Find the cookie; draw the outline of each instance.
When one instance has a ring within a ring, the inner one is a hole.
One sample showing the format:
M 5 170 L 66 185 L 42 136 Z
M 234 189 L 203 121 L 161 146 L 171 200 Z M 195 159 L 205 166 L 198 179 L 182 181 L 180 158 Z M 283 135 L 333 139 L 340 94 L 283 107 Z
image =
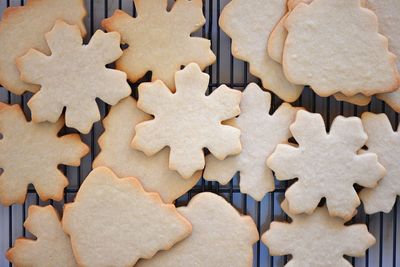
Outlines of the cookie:
M 226 5 L 221 14 L 219 24 L 221 28 L 232 40 L 232 53 L 234 57 L 246 61 L 250 64 L 250 72 L 262 80 L 263 87 L 273 92 L 286 102 L 293 102 L 298 98 L 303 90 L 303 86 L 293 84 L 288 81 L 283 72 L 282 66 L 269 57 L 267 50 L 267 44 L 270 33 L 286 11 L 286 5 L 285 1 L 279 0 L 233 0 Z
M 300 3 L 308 4 L 312 2 L 312 0 L 302 0 L 292 1 L 288 0 L 287 2 L 288 10 L 286 14 L 282 17 L 271 33 L 268 40 L 268 53 L 271 58 L 277 62 L 281 64 L 282 64 L 282 58 L 284 46 L 286 39 L 287 35 L 287 31 L 284 25 L 286 19 L 295 6 Z
M 205 192 L 197 195 L 190 201 L 187 207 L 181 207 L 177 210 L 192 223 L 193 229 L 192 234 L 186 239 L 177 244 L 169 250 L 159 252 L 152 258 L 148 260 L 142 260 L 138 262 L 137 267 L 155 267 L 196 266 L 200 267 L 217 266 L 221 267 L 240 266 L 252 266 L 253 250 L 253 244 L 259 240 L 259 235 L 254 222 L 249 216 L 242 216 L 224 199 L 216 194 Z
M 76 267 L 77 265 L 73 253 L 69 237 L 63 231 L 59 217 L 55 209 L 51 206 L 41 207 L 33 205 L 28 208 L 28 216 L 24 223 L 25 228 L 38 238 L 35 240 L 24 238 L 20 238 L 15 241 L 14 247 L 8 250 L 5 257 L 15 266 L 48 267 L 60 266 L 65 267 Z
M 199 29 L 205 24 L 205 20 L 202 9 L 203 5 L 202 0 L 179 0 L 175 1 L 170 11 L 167 11 L 168 0 L 134 0 L 135 7 L 138 15 L 134 18 L 120 10 L 115 11 L 113 16 L 102 21 L 102 26 L 108 31 L 116 31 L 120 33 L 122 38 L 122 43 L 130 45 L 124 51 L 123 55 L 116 63 L 117 68 L 127 73 L 128 77 L 131 82 L 135 82 L 144 76 L 148 71 L 152 71 L 152 81 L 161 80 L 173 91 L 175 91 L 175 72 L 181 69 L 181 66 L 185 66 L 191 63 L 197 63 L 202 70 L 214 63 L 216 58 L 211 49 L 211 42 L 204 38 L 196 37 L 192 37 L 191 34 Z
M 287 17 L 294 8 L 300 3 L 309 4 L 313 1 L 311 0 L 292 0 L 294 1 L 289 0 L 287 4 L 289 9 L 285 16 L 280 19 L 279 23 L 275 27 L 273 31 L 272 31 L 268 40 L 268 53 L 270 57 L 278 63 L 282 64 L 282 58 L 284 46 L 287 36 L 287 31 L 284 25 L 285 21 Z M 362 94 L 357 94 L 353 96 L 346 96 L 341 93 L 337 93 L 333 95 L 337 101 L 343 101 L 360 106 L 364 106 L 369 104 L 371 100 L 371 97 L 366 96 Z
M 213 155 L 222 161 L 226 156 L 237 154 L 241 151 L 240 136 L 240 130 L 231 126 L 221 124 L 221 122 L 232 118 L 240 114 L 239 104 L 241 97 L 241 92 L 223 85 L 214 90 L 209 96 L 205 96 L 210 76 L 202 72 L 198 65 L 191 63 L 182 70 L 177 72 L 175 76 L 176 84 L 176 93 L 171 93 L 167 86 L 160 80 L 150 83 L 142 83 L 139 87 L 139 99 L 137 104 L 140 109 L 154 116 L 153 120 L 142 122 L 135 127 L 136 134 L 132 142 L 132 146 L 150 156 L 154 155 L 166 146 L 170 147 L 169 166 L 170 170 L 176 170 L 186 179 L 191 178 L 195 171 L 203 169 L 205 162 L 203 148 L 208 148 Z
M 396 61 L 398 69 L 400 66 L 400 18 L 398 15 L 400 12 L 400 1 L 394 0 L 387 0 L 383 1 L 377 0 L 364 0 L 366 3 L 366 7 L 370 9 L 377 15 L 379 23 L 379 32 L 387 37 L 389 41 L 389 50 L 394 53 L 397 57 Z M 395 91 L 390 93 L 378 94 L 376 97 L 384 101 L 393 109 L 397 112 L 400 112 L 400 88 Z
M 342 256 L 362 257 L 367 249 L 373 245 L 376 241 L 372 234 L 369 233 L 366 225 L 362 224 L 344 225 L 346 221 L 339 218 L 331 217 L 326 207 L 317 208 L 313 214 L 309 215 L 304 214 L 296 215 L 289 212 L 288 206 L 286 200 L 282 204 L 283 209 L 292 219 L 292 223 L 272 222 L 269 230 L 263 234 L 261 239 L 267 246 L 271 255 L 276 256 L 281 256 L 289 254 L 293 256 L 285 266 L 341 267 L 346 266 L 353 266 Z
M 149 193 L 144 190 L 138 180 L 132 177 L 124 178 L 119 178 L 109 169 L 105 167 L 100 167 L 95 169 L 90 173 L 81 186 L 73 203 L 65 205 L 64 214 L 62 221 L 64 231 L 70 236 L 74 254 L 79 266 L 133 266 L 139 258 L 151 258 L 157 251 L 170 249 L 173 245 L 188 236 L 191 232 L 191 224 L 179 214 L 173 204 L 164 204 L 157 193 Z
M 287 31 L 284 24 L 286 19 L 291 11 L 300 3 L 309 4 L 313 1 L 311 0 L 288 0 L 287 4 L 289 9 L 285 16 L 284 15 L 271 33 L 268 40 L 268 53 L 270 57 L 278 63 L 282 64 L 283 47 L 284 48 L 287 35 Z M 356 105 L 360 106 L 364 106 L 368 105 L 371 101 L 371 97 L 361 94 L 357 94 L 353 96 L 346 96 L 341 93 L 337 93 L 333 95 L 337 101 L 344 101 Z
M 271 58 L 278 62 L 278 63 L 282 64 L 282 58 L 284 46 L 286 39 L 287 35 L 287 31 L 284 25 L 286 19 L 290 12 L 300 3 L 308 4 L 312 2 L 312 0 L 295 0 L 291 1 L 289 0 L 287 4 L 289 9 L 288 12 L 279 22 L 272 32 L 268 40 L 268 52 Z M 357 94 L 353 96 L 346 96 L 341 93 L 337 93 L 333 95 L 337 101 L 345 101 L 349 103 L 361 106 L 369 105 L 371 98 L 362 94 Z
M 333 95 L 336 100 L 339 101 L 346 101 L 346 102 L 360 106 L 364 106 L 368 105 L 371 101 L 371 96 L 366 96 L 360 93 L 352 96 L 345 96 L 345 95 L 341 93 L 337 93 Z
M 255 199 L 259 201 L 263 198 L 266 193 L 275 190 L 275 185 L 274 178 L 271 170 L 267 167 L 266 162 L 267 158 L 272 154 L 278 144 L 287 142 L 291 135 L 289 128 L 290 124 L 294 121 L 297 109 L 286 103 L 281 105 L 274 114 L 270 115 L 271 101 L 271 95 L 267 92 L 263 92 L 258 85 L 252 83 L 244 89 L 242 100 L 240 104 L 241 112 L 239 117 L 229 122 L 229 124 L 241 129 L 241 142 L 243 149 L 241 153 L 235 156 L 231 156 L 222 161 L 209 154 L 206 159 L 206 167 L 203 175 L 206 180 L 213 181 L 217 181 L 222 184 L 227 184 L 235 174 L 236 172 L 240 171 L 240 191 L 251 196 Z
M 2 103 L 0 105 L 0 132 L 3 138 L 0 141 L 0 167 L 4 170 L 0 177 L 0 204 L 7 206 L 16 203 L 21 204 L 25 201 L 28 184 L 33 184 L 40 198 L 44 201 L 51 199 L 58 201 L 62 200 L 64 188 L 68 185 L 68 178 L 56 167 L 61 164 L 75 166 L 79 166 L 81 158 L 88 153 L 89 149 L 81 140 L 78 134 L 69 134 L 62 136 L 57 136 L 64 124 L 63 119 L 58 120 L 55 124 L 47 123 L 42 123 L 38 124 L 27 121 L 19 105 L 10 106 Z
M 287 35 L 287 31 L 284 25 L 286 19 L 290 12 L 300 3 L 309 4 L 313 1 L 311 0 L 289 0 L 287 4 L 289 9 L 287 14 L 282 18 L 272 32 L 268 40 L 268 52 L 271 58 L 278 62 L 278 63 L 282 63 L 282 58 L 284 46 L 286 39 Z M 346 96 L 341 93 L 337 93 L 333 95 L 337 101 L 343 101 L 360 106 L 364 106 L 369 104 L 371 100 L 371 97 L 366 96 L 362 94 L 357 94 L 353 96 Z
M 399 76 L 395 62 L 395 55 L 388 51 L 388 39 L 378 33 L 378 22 L 374 13 L 360 6 L 360 0 L 314 0 L 310 5 L 298 4 L 284 22 L 288 31 L 283 56 L 283 68 L 288 80 L 296 84 L 309 84 L 319 96 L 329 96 L 335 93 L 340 92 L 347 96 L 351 96 L 360 93 L 368 96 L 378 93 L 391 92 L 398 88 L 399 82 Z
M 398 156 L 400 152 L 400 134 L 398 131 L 394 132 L 388 118 L 385 114 L 375 114 L 367 112 L 368 113 L 363 113 L 362 118 L 363 125 L 368 137 L 366 144 L 368 152 L 377 153 L 379 161 L 385 168 L 387 172 L 385 176 L 379 182 L 377 187 L 372 189 L 363 189 L 359 195 L 363 203 L 366 213 L 370 214 L 382 211 L 387 213 L 391 211 L 396 200 L 397 195 L 400 195 L 400 167 L 398 163 Z
M 109 113 L 103 121 L 105 130 L 103 134 L 99 139 L 99 144 L 101 151 L 93 163 L 93 168 L 104 166 L 108 167 L 114 171 L 119 177 L 135 177 L 140 181 L 146 191 L 159 193 L 164 202 L 170 203 L 185 193 L 195 185 L 201 176 L 201 172 L 196 172 L 190 179 L 183 179 L 177 172 L 169 170 L 168 165 L 169 158 L 169 153 L 168 149 L 164 149 L 158 153 L 151 157 L 146 156 L 143 152 L 137 151 L 130 146 L 132 140 L 135 135 L 135 126 L 140 123 L 151 119 L 151 117 L 137 108 L 137 104 L 135 98 L 127 97 L 115 106 L 112 107 Z
M 27 0 L 24 6 L 14 7 L 10 7 L 5 10 L 0 25 L 0 84 L 11 92 L 20 95 L 26 91 L 35 92 L 39 91 L 39 86 L 23 82 L 20 78 L 20 74 L 18 70 L 15 62 L 17 58 L 25 54 L 31 47 L 47 54 L 51 53 L 49 49 L 44 36 L 53 27 L 56 20 L 61 19 L 68 23 L 78 25 L 80 31 L 80 35 L 84 36 L 86 32 L 83 19 L 86 15 L 86 11 L 84 5 L 83 0 Z
M 284 23 L 286 19 L 290 12 L 290 9 L 279 21 L 277 25 L 275 26 L 268 39 L 267 49 L 268 53 L 269 56 L 275 61 L 280 64 L 282 64 L 282 57 L 284 45 L 287 36 L 287 32 L 285 26 L 284 28 Z
M 47 56 L 36 50 L 30 49 L 28 53 L 17 60 L 17 65 L 21 73 L 21 79 L 27 82 L 41 85 L 40 90 L 27 102 L 32 112 L 32 121 L 37 122 L 50 121 L 57 122 L 65 106 L 65 122 L 68 127 L 72 127 L 85 134 L 89 132 L 94 122 L 100 120 L 100 114 L 95 98 L 99 98 L 112 106 L 120 100 L 130 95 L 131 91 L 130 87 L 126 80 L 126 74 L 117 70 L 106 68 L 105 65 L 111 63 L 121 56 L 122 52 L 119 45 L 120 37 L 118 33 L 105 33 L 99 30 L 94 34 L 88 45 L 82 46 L 82 39 L 77 26 L 70 25 L 58 20 L 52 30 L 45 35 L 52 52 L 52 56 Z
M 290 212 L 294 214 L 305 213 L 311 214 L 315 209 L 322 198 L 326 197 L 327 207 L 331 216 L 339 216 L 348 221 L 353 216 L 360 201 L 353 186 L 356 183 L 364 187 L 372 188 L 377 186 L 377 182 L 385 175 L 385 169 L 378 161 L 377 155 L 373 153 L 366 153 L 358 154 L 359 150 L 364 146 L 367 140 L 367 136 L 363 129 L 361 121 L 358 117 L 345 118 L 341 116 L 336 117 L 332 123 L 329 133 L 326 132 L 322 115 L 301 110 L 297 112 L 295 121 L 290 127 L 291 132 L 299 146 L 280 144 L 268 159 L 267 164 L 275 173 L 278 180 L 287 180 L 298 178 L 296 182 L 288 188 L 285 194 L 289 204 Z

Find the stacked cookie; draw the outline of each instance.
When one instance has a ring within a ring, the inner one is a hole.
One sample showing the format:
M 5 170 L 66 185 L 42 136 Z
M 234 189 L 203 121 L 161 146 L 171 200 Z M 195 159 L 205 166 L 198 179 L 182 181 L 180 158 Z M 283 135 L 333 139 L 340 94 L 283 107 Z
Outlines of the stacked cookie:
M 81 186 L 73 203 L 66 204 L 61 221 L 53 207 L 30 206 L 25 226 L 38 240 L 19 239 L 7 253 L 7 258 L 17 266 L 207 266 L 252 266 L 253 246 L 260 238 L 252 218 L 241 215 L 222 197 L 206 192 L 196 195 L 186 207 L 175 208 L 174 201 L 192 188 L 201 178 L 226 184 L 239 171 L 241 191 L 259 201 L 276 187 L 273 172 L 278 180 L 298 179 L 286 191 L 282 208 L 292 219 L 291 224 L 274 222 L 262 238 L 272 255 L 293 254 L 290 266 L 345 266 L 349 264 L 342 255 L 360 256 L 376 241 L 364 225 L 345 225 L 355 214 L 362 200 L 367 213 L 391 210 L 400 191 L 399 168 L 396 159 L 400 146 L 400 134 L 393 131 L 386 115 L 366 113 L 361 118 L 337 116 L 328 131 L 321 115 L 284 103 L 271 115 L 271 95 L 252 82 L 241 92 L 223 85 L 209 93 L 209 75 L 202 71 L 216 60 L 208 39 L 190 36 L 205 23 L 202 0 L 177 0 L 169 11 L 166 0 L 134 0 L 137 16 L 133 17 L 119 10 L 101 23 L 107 32 L 98 29 L 85 46 L 82 38 L 86 33 L 82 21 L 86 13 L 82 0 L 31 0 L 23 7 L 11 8 L 6 11 L 0 24 L 0 49 L 8 52 L 0 55 L 0 83 L 12 93 L 32 92 L 33 96 L 28 103 L 33 121 L 28 121 L 19 105 L 0 104 L 0 168 L 5 170 L 0 176 L 0 203 L 7 206 L 25 201 L 28 184 L 33 184 L 41 200 L 61 200 L 69 180 L 56 168 L 60 164 L 77 166 L 89 150 L 77 134 L 58 135 L 64 124 L 83 134 L 89 133 L 94 123 L 102 119 L 95 99 L 103 101 L 112 107 L 102 122 L 105 130 L 99 141 L 101 151 L 93 163 L 93 169 Z M 348 0 L 282 1 L 270 0 L 232 0 L 221 13 L 220 26 L 232 39 L 232 55 L 250 63 L 250 71 L 262 80 L 263 87 L 273 92 L 285 101 L 292 102 L 298 99 L 306 83 L 320 96 L 330 96 L 364 104 L 375 94 L 397 109 L 399 78 L 395 54 L 398 25 L 385 22 L 399 5 L 391 2 Z M 138 82 L 150 70 L 152 82 L 141 82 L 138 87 L 138 100 L 134 99 L 128 81 Z M 363 186 L 359 193 L 354 188 L 354 183 Z M 115 69 L 106 65 L 115 62 Z M 123 51 L 120 44 L 128 44 Z M 292 136 L 296 143 L 288 142 Z
M 373 94 L 388 104 L 396 111 L 400 110 L 398 90 L 399 86 L 398 60 L 395 56 L 400 56 L 399 41 L 398 13 L 400 9 L 399 1 L 353 0 L 332 1 L 292 0 L 287 1 L 269 0 L 247 1 L 236 0 L 228 4 L 221 15 L 220 22 L 221 27 L 233 40 L 232 51 L 234 56 L 249 62 L 251 73 L 262 80 L 264 87 L 272 91 L 285 101 L 292 102 L 299 97 L 304 85 L 309 85 L 319 95 L 325 97 L 332 95 L 338 100 L 342 100 L 358 105 L 368 105 Z

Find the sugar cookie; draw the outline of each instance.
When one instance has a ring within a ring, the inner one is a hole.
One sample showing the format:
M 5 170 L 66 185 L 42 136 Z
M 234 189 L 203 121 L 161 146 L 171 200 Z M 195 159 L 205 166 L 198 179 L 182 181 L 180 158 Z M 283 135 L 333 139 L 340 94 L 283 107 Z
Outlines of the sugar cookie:
M 388 49 L 388 39 L 378 33 L 378 22 L 374 12 L 360 6 L 360 0 L 315 0 L 308 5 L 300 3 L 290 14 L 285 21 L 285 25 L 288 31 L 283 56 L 283 68 L 288 80 L 294 83 L 310 85 L 319 96 L 329 96 L 335 93 L 340 92 L 347 96 L 351 96 L 360 93 L 368 96 L 378 93 L 392 92 L 399 87 L 399 74 L 395 63 L 396 59 L 394 54 L 390 53 Z
M 362 224 L 344 225 L 346 221 L 336 217 L 331 217 L 328 212 L 326 207 L 319 207 L 310 215 L 303 214 L 295 215 L 290 213 L 286 200 L 282 204 L 283 209 L 292 219 L 292 223 L 272 222 L 269 230 L 263 234 L 261 240 L 268 246 L 270 254 L 274 256 L 281 256 L 290 254 L 294 257 L 284 266 L 342 267 L 346 266 L 348 267 L 353 266 L 342 256 L 346 255 L 356 257 L 362 257 L 367 249 L 373 245 L 376 241 L 372 234 L 369 233 L 366 225 Z
M 190 179 L 183 179 L 177 172 L 169 170 L 168 165 L 168 160 L 169 150 L 165 149 L 151 157 L 146 156 L 144 153 L 131 148 L 130 144 L 135 134 L 135 126 L 139 123 L 151 119 L 151 117 L 138 109 L 136 100 L 131 97 L 127 97 L 115 106 L 112 107 L 108 115 L 103 121 L 105 131 L 99 139 L 99 143 L 101 151 L 92 164 L 94 168 L 105 166 L 110 168 L 120 177 L 136 177 L 141 183 L 146 191 L 159 193 L 164 202 L 170 203 L 185 193 L 195 185 L 201 176 L 201 172 L 196 172 Z
M 363 203 L 366 213 L 370 214 L 382 211 L 388 213 L 392 209 L 398 195 L 400 195 L 400 168 L 398 158 L 400 151 L 400 134 L 398 131 L 394 132 L 388 118 L 385 114 L 375 114 L 367 112 L 368 113 L 363 113 L 362 118 L 363 125 L 368 137 L 366 145 L 368 147 L 368 151 L 377 154 L 379 161 L 385 168 L 387 172 L 385 176 L 379 182 L 377 187 L 372 189 L 363 189 L 359 195 Z
M 79 266 L 94 266 L 98 267 L 107 266 L 133 266 L 139 258 L 151 258 L 159 249 L 169 249 L 176 243 L 188 236 L 191 231 L 191 224 L 180 215 L 172 204 L 164 204 L 158 194 L 145 192 L 137 179 L 132 177 L 124 178 L 119 178 L 110 170 L 104 167 L 100 167 L 93 170 L 82 184 L 74 202 L 65 206 L 62 222 L 65 232 L 70 235 L 73 251 Z
M 279 144 L 275 151 L 267 160 L 268 165 L 275 173 L 278 180 L 287 180 L 298 178 L 298 181 L 288 188 L 285 195 L 289 203 L 290 211 L 295 214 L 306 212 L 310 214 L 314 211 L 321 199 L 325 196 L 330 216 L 341 216 L 346 221 L 353 216 L 360 201 L 353 186 L 356 183 L 365 187 L 376 187 L 378 182 L 385 174 L 385 168 L 378 163 L 377 155 L 372 153 L 356 154 L 367 141 L 367 136 L 363 129 L 361 121 L 358 117 L 345 118 L 340 115 L 333 120 L 329 134 L 326 132 L 323 117 L 319 114 L 315 114 L 301 110 L 297 112 L 295 121 L 290 127 L 293 136 L 299 144 L 298 148 L 292 145 Z
M 291 135 L 289 127 L 294 121 L 297 109 L 286 103 L 282 104 L 272 116 L 269 113 L 271 106 L 271 95 L 267 92 L 263 92 L 258 85 L 252 83 L 244 90 L 242 100 L 240 104 L 241 112 L 239 117 L 229 122 L 229 124 L 241 129 L 241 141 L 243 148 L 242 152 L 237 155 L 228 157 L 222 161 L 209 154 L 206 159 L 206 167 L 204 173 L 204 178 L 211 181 L 215 180 L 223 184 L 227 184 L 238 170 L 240 173 L 240 191 L 250 195 L 255 199 L 259 201 L 263 198 L 266 193 L 275 190 L 275 185 L 274 178 L 271 170 L 267 167 L 266 162 L 267 158 L 272 154 L 278 144 L 287 142 Z
M 194 196 L 187 206 L 178 208 L 179 212 L 190 221 L 193 227 L 193 233 L 186 239 L 177 244 L 168 251 L 160 251 L 152 259 L 139 261 L 137 267 L 157 267 L 194 266 L 203 267 L 216 266 L 220 267 L 243 266 L 252 266 L 253 250 L 253 244 L 259 240 L 259 235 L 254 222 L 249 216 L 242 216 L 223 198 L 215 194 L 206 192 Z
M 237 154 L 241 151 L 240 137 L 240 130 L 231 126 L 221 124 L 221 122 L 232 118 L 240 114 L 239 104 L 241 97 L 241 92 L 222 85 L 208 96 L 205 95 L 209 80 L 209 75 L 202 73 L 200 68 L 192 62 L 182 70 L 177 72 L 175 77 L 176 83 L 176 93 L 172 93 L 161 80 L 151 83 L 142 83 L 139 87 L 139 94 L 138 107 L 149 114 L 154 115 L 156 119 L 140 123 L 135 128 L 136 134 L 132 142 L 133 147 L 142 151 L 151 156 L 167 146 L 171 149 L 170 153 L 169 166 L 171 170 L 176 170 L 186 179 L 191 177 L 195 171 L 203 169 L 205 162 L 203 148 L 208 148 L 212 154 L 222 161 L 226 156 Z
M 371 96 L 366 96 L 360 93 L 352 96 L 345 96 L 344 94 L 340 93 L 336 93 L 332 96 L 338 101 L 343 101 L 360 106 L 364 106 L 368 105 L 371 101 Z
M 88 45 L 82 46 L 82 40 L 78 27 L 67 24 L 58 20 L 52 30 L 45 35 L 48 44 L 52 52 L 51 56 L 47 56 L 36 50 L 31 49 L 27 54 L 17 60 L 17 65 L 21 73 L 22 80 L 35 84 L 40 84 L 42 88 L 29 100 L 28 105 L 32 112 L 32 121 L 37 122 L 49 121 L 53 122 L 57 121 L 66 106 L 65 121 L 67 126 L 75 128 L 85 134 L 89 132 L 94 122 L 100 120 L 100 115 L 96 101 L 98 97 L 112 106 L 121 99 L 130 95 L 131 91 L 130 87 L 126 80 L 126 74 L 117 70 L 106 68 L 105 65 L 111 63 L 121 56 L 122 52 L 119 45 L 120 37 L 118 33 L 105 33 L 99 30 L 95 32 Z
M 400 1 L 396 0 L 364 0 L 366 4 L 366 7 L 370 9 L 377 15 L 379 23 L 379 32 L 388 38 L 389 42 L 389 50 L 394 53 L 397 57 L 396 63 L 398 68 L 400 68 L 400 18 L 398 14 L 400 14 Z M 378 94 L 377 98 L 384 101 L 392 108 L 397 112 L 400 112 L 400 88 L 395 91 L 390 93 Z
M 81 158 L 88 153 L 89 149 L 85 144 L 81 142 L 79 135 L 75 134 L 70 134 L 59 137 L 58 134 L 64 123 L 63 119 L 58 120 L 55 124 L 47 123 L 42 123 L 38 124 L 31 122 L 27 122 L 23 112 L 18 104 L 11 106 L 1 103 L 0 106 L 0 132 L 3 137 L 0 141 L 0 166 L 4 171 L 0 176 L 0 203 L 7 206 L 16 203 L 21 204 L 25 201 L 28 185 L 32 183 L 41 199 L 44 200 L 52 199 L 58 201 L 62 199 L 64 193 L 64 189 L 68 184 L 68 178 L 56 167 L 61 164 L 75 166 L 79 166 Z
M 278 62 L 278 63 L 282 64 L 282 58 L 284 46 L 287 36 L 287 31 L 284 25 L 286 19 L 290 12 L 300 3 L 308 4 L 312 2 L 312 0 L 292 0 L 294 1 L 288 0 L 288 7 L 289 9 L 285 16 L 281 18 L 279 22 L 272 32 L 268 40 L 268 52 L 271 58 Z M 345 101 L 349 103 L 361 106 L 364 106 L 370 103 L 371 97 L 366 96 L 362 94 L 357 94 L 353 96 L 346 96 L 341 93 L 337 93 L 333 95 L 337 101 Z
M 57 266 L 64 267 L 77 267 L 77 265 L 72 250 L 70 239 L 63 231 L 59 217 L 55 209 L 51 206 L 42 207 L 31 205 L 28 210 L 28 216 L 24 223 L 25 228 L 37 237 L 36 240 L 21 238 L 16 240 L 13 248 L 9 249 L 5 257 L 16 266 L 47 267 L 53 267 Z
M 78 25 L 81 35 L 84 36 L 86 32 L 83 19 L 86 15 L 86 11 L 84 5 L 83 0 L 27 0 L 24 6 L 14 7 L 10 7 L 5 10 L 0 25 L 0 84 L 13 93 L 20 95 L 26 91 L 35 92 L 39 91 L 39 86 L 23 82 L 20 78 L 20 74 L 16 65 L 16 59 L 26 53 L 29 49 L 33 48 L 49 55 L 50 52 L 44 36 L 53 27 L 56 20 L 61 19 L 70 24 Z
M 102 25 L 107 31 L 116 31 L 120 33 L 122 38 L 122 42 L 128 44 L 128 48 L 124 50 L 124 54 L 116 63 L 117 68 L 127 73 L 130 81 L 135 82 L 144 76 L 148 71 L 152 71 L 152 81 L 161 80 L 173 91 L 175 91 L 175 83 L 174 78 L 175 72 L 181 69 L 181 66 L 185 66 L 193 62 L 198 64 L 202 70 L 213 63 L 217 59 L 210 48 L 211 44 L 208 39 L 197 37 L 191 37 L 191 34 L 200 28 L 205 24 L 205 20 L 202 10 L 203 5 L 201 0 L 176 0 L 170 11 L 167 11 L 167 0 L 134 0 L 135 5 L 138 16 L 134 18 L 120 10 L 115 11 L 114 15 L 107 19 L 103 20 Z
M 282 66 L 270 58 L 267 52 L 267 44 L 270 33 L 286 11 L 286 2 L 281 0 L 233 0 L 226 5 L 221 14 L 219 24 L 221 28 L 232 40 L 232 54 L 237 58 L 249 62 L 250 66 L 250 72 L 261 79 L 264 87 L 273 92 L 285 101 L 292 102 L 298 98 L 303 90 L 303 86 L 290 83 L 283 73 Z

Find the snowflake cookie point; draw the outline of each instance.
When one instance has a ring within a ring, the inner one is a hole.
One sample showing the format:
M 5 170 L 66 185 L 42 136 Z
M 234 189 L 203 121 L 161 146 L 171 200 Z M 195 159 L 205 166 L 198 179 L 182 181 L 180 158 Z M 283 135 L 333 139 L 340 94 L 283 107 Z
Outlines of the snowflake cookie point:
M 290 129 L 299 146 L 298 147 L 288 144 L 280 144 L 268 159 L 267 163 L 270 168 L 275 171 L 278 180 L 299 179 L 286 191 L 285 195 L 289 203 L 290 209 L 293 213 L 312 212 L 317 206 L 321 198 L 326 197 L 329 214 L 347 219 L 352 217 L 356 207 L 361 203 L 352 184 L 358 184 L 365 187 L 373 188 L 385 173 L 385 169 L 378 161 L 376 154 L 370 153 L 358 153 L 367 140 L 360 119 L 354 117 L 350 118 L 338 117 L 333 121 L 330 133 L 326 132 L 322 116 L 303 111 L 299 111 Z
M 76 25 L 70 25 L 62 21 L 57 21 L 52 30 L 45 35 L 52 54 L 48 56 L 38 51 L 32 49 L 18 60 L 17 65 L 21 73 L 21 78 L 28 82 L 41 85 L 41 89 L 29 100 L 28 105 L 32 112 L 32 119 L 36 122 L 50 121 L 55 122 L 61 114 L 64 107 L 66 107 L 66 125 L 72 127 L 85 134 L 89 132 L 94 122 L 101 120 L 96 100 L 96 97 L 111 105 L 116 104 L 119 100 L 128 96 L 132 90 L 126 80 L 126 74 L 119 71 L 107 68 L 105 65 L 114 61 L 119 58 L 122 52 L 119 46 L 120 37 L 118 33 L 105 33 L 101 31 L 96 31 L 88 45 L 82 45 L 82 39 L 79 29 Z M 60 84 L 60 80 L 65 81 Z
M 240 130 L 229 125 L 222 125 L 222 121 L 235 117 L 240 111 L 239 104 L 241 97 L 241 92 L 224 86 L 219 87 L 209 95 L 205 95 L 207 88 L 208 75 L 204 75 L 198 66 L 191 64 L 176 74 L 178 83 L 177 92 L 173 93 L 160 81 L 145 84 L 139 88 L 139 94 L 138 107 L 148 113 L 154 115 L 154 119 L 136 125 L 136 134 L 132 142 L 133 147 L 142 151 L 149 155 L 153 155 L 166 146 L 170 147 L 170 167 L 176 170 L 186 178 L 191 177 L 194 172 L 204 167 L 204 157 L 203 148 L 207 148 L 218 158 L 223 159 L 228 155 L 239 153 L 241 149 L 240 138 Z

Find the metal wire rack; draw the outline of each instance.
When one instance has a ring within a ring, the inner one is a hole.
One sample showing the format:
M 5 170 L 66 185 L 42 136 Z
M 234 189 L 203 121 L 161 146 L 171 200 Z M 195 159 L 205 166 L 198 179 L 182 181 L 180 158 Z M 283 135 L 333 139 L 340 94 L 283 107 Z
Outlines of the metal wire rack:
M 91 152 L 83 159 L 80 167 L 64 167 L 63 171 L 70 178 L 70 185 L 65 190 L 64 200 L 60 202 L 41 202 L 33 187 L 29 187 L 27 201 L 22 205 L 14 205 L 10 207 L 0 207 L 0 267 L 12 266 L 3 256 L 6 250 L 13 245 L 15 239 L 21 236 L 32 236 L 22 227 L 30 204 L 45 205 L 50 204 L 61 210 L 64 203 L 72 202 L 80 185 L 91 169 L 91 164 L 99 151 L 97 139 L 103 131 L 101 123 L 96 123 L 91 133 L 82 136 L 83 141 L 91 147 Z M 258 79 L 249 74 L 247 64 L 233 58 L 230 52 L 230 40 L 220 29 L 218 25 L 218 19 L 223 8 L 230 0 L 204 0 L 204 11 L 207 21 L 206 25 L 196 34 L 212 40 L 212 48 L 217 57 L 217 62 L 206 70 L 211 76 L 209 88 L 210 92 L 222 84 L 243 90 L 250 81 L 259 83 Z M 277 182 L 275 191 L 266 195 L 261 202 L 254 201 L 251 197 L 240 193 L 238 185 L 238 175 L 227 185 L 220 185 L 215 182 L 208 182 L 202 179 L 194 188 L 176 201 L 177 206 L 186 205 L 193 195 L 205 191 L 213 192 L 223 196 L 241 212 L 252 216 L 261 234 L 267 230 L 271 221 L 288 219 L 281 209 L 279 204 L 283 198 L 284 192 L 288 184 L 284 182 Z M 397 203 L 393 210 L 387 214 L 380 213 L 368 217 L 361 208 L 352 222 L 366 223 L 378 242 L 366 253 L 364 258 L 348 258 L 354 266 L 368 266 L 393 267 L 400 266 L 400 234 L 398 222 L 400 212 Z M 374 99 L 371 104 L 365 107 L 358 107 L 347 103 L 337 102 L 333 97 L 325 98 L 318 97 L 310 90 L 306 88 L 301 97 L 293 105 L 305 107 L 309 111 L 322 113 L 328 128 L 336 115 L 353 116 L 359 116 L 365 111 L 371 111 L 377 113 L 385 112 L 390 119 L 393 127 L 397 128 L 400 116 L 382 102 Z M 111 16 L 115 9 L 121 9 L 130 14 L 136 14 L 132 0 L 85 0 L 87 10 L 86 25 L 89 33 L 87 39 L 100 27 L 100 23 L 103 18 Z M 253 266 L 282 266 L 288 261 L 290 257 L 274 257 L 270 256 L 266 247 L 260 242 L 254 246 L 254 261 Z M 4 89 L 0 87 L 0 101 L 7 103 L 17 103 L 22 105 L 29 118 L 29 110 L 26 105 L 31 95 L 18 96 L 11 94 Z M 0 16 L 6 7 L 24 5 L 24 0 L 0 0 Z M 102 118 L 108 113 L 108 107 L 103 103 L 99 103 Z M 280 105 L 281 100 L 273 95 L 272 102 L 273 111 Z M 132 84 L 133 91 L 137 90 L 137 84 Z M 64 129 L 66 133 L 74 130 Z

